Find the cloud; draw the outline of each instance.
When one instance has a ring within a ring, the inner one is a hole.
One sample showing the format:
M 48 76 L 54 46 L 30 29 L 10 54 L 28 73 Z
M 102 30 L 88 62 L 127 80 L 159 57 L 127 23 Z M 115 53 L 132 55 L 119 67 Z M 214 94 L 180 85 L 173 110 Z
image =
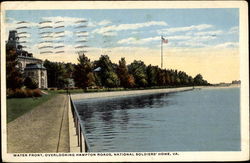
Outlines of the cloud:
M 177 44 L 173 44 L 178 46 L 181 47 L 205 47 L 209 46 L 207 42 L 206 44 L 207 41 L 216 39 L 216 37 L 212 36 L 187 36 L 183 35 L 185 36 L 176 36 L 172 37 L 179 41 L 175 43 Z M 171 42 L 171 39 L 169 39 L 170 41 L 168 42 Z
M 104 36 L 117 36 L 119 34 L 116 32 L 107 32 L 102 34 Z
M 77 36 L 87 35 L 88 37 L 89 33 L 90 32 L 87 32 L 83 33 L 75 33 L 76 37 Z M 68 34 L 69 34 L 69 33 L 68 32 Z M 65 35 L 66 35 L 66 34 L 65 33 Z
M 239 43 L 237 42 L 225 42 L 220 44 L 219 44 L 214 47 L 216 48 L 220 48 L 218 49 L 225 48 L 238 48 L 239 47 Z
M 137 31 L 133 31 L 133 32 L 130 33 L 132 34 L 139 34 L 141 32 Z
M 18 29 L 18 31 L 23 31 L 28 30 L 33 27 L 37 27 L 38 25 L 38 23 L 32 22 L 28 22 L 20 24 L 18 23 L 21 22 L 12 18 L 11 19 L 7 19 L 9 20 L 4 24 L 8 31 L 9 30 L 16 30 L 16 28 L 21 27 L 28 27 L 26 28 Z
M 159 33 L 157 34 L 166 34 L 178 32 L 184 32 L 189 31 L 196 30 L 200 31 L 206 29 L 214 27 L 212 26 L 214 25 L 206 24 L 202 24 L 198 25 L 194 25 L 182 27 L 177 27 L 169 28 L 156 31 Z
M 140 45 L 145 44 L 152 41 L 158 41 L 156 40 L 160 41 L 160 36 L 155 36 L 157 37 L 152 37 L 140 39 L 134 38 L 135 37 L 131 37 L 124 39 L 120 40 L 116 43 L 121 44 L 125 44 L 129 45 L 134 44 Z
M 178 46 L 183 46 L 192 48 L 193 47 L 207 47 L 208 45 L 201 42 L 197 42 L 197 41 L 192 40 L 190 41 L 186 41 L 178 42 Z
M 92 27 L 101 26 L 107 25 L 112 23 L 111 21 L 106 19 L 98 22 L 96 21 L 94 21 L 90 19 L 85 18 L 71 17 L 66 17 L 57 16 L 53 17 L 43 17 L 41 18 L 45 21 L 52 21 L 52 23 L 44 23 L 41 25 L 40 23 L 40 26 L 49 25 L 56 26 L 54 25 L 58 26 L 63 25 L 66 27 L 70 26 L 85 25 L 88 27 Z M 82 22 L 79 21 L 84 21 L 82 20 L 87 21 L 86 23 Z M 61 22 L 56 24 L 55 23 L 55 22 Z M 78 22 L 80 23 L 77 23 Z
M 27 38 L 31 38 L 31 34 L 29 33 L 25 33 L 21 34 L 18 34 L 19 37 L 21 37 L 20 40 L 27 39 Z M 23 38 L 22 39 L 22 37 L 23 37 Z
M 193 47 L 198 46 L 208 46 L 205 44 L 201 42 L 205 41 L 212 40 L 216 38 L 215 36 L 197 35 L 199 36 L 181 35 L 171 35 L 173 36 L 169 36 L 165 38 L 169 40 L 169 41 L 168 45 L 173 46 L 171 45 L 178 46 L 189 46 Z M 158 36 L 154 37 L 142 38 L 131 37 L 123 39 L 118 41 L 117 44 L 135 45 L 141 45 L 154 41 L 159 41 L 161 40 L 160 36 Z
M 169 40 L 183 40 L 192 39 L 192 37 L 191 36 L 183 35 L 177 35 L 175 36 L 170 36 L 166 38 Z
M 231 27 L 228 32 L 228 34 L 234 34 L 239 33 L 239 27 L 237 26 L 233 26 L 235 27 Z
M 75 22 L 85 20 L 88 20 L 85 18 L 69 17 L 55 16 L 53 17 L 42 17 L 42 20 L 46 21 L 59 22 L 60 22 L 60 24 L 60 25 L 71 26 L 75 26 L 79 24 Z M 61 22 L 59 21 L 63 21 Z M 48 24 L 50 24 L 49 22 Z M 44 25 L 43 23 L 42 25 Z M 54 26 L 54 23 L 53 24 Z
M 75 53 L 75 49 L 73 45 L 67 45 L 62 48 L 58 49 L 54 49 L 52 48 L 47 50 L 43 50 L 44 51 L 51 51 L 54 53 L 48 53 L 40 54 L 40 53 L 42 50 L 38 51 L 36 49 L 36 53 L 34 53 L 35 57 L 39 58 L 43 60 L 47 59 L 51 61 L 58 62 L 69 62 L 76 63 L 77 61 L 77 56 L 79 56 Z M 55 53 L 58 51 L 65 51 L 62 53 Z M 33 50 L 35 50 L 34 48 Z
M 113 23 L 109 20 L 106 20 L 106 19 L 99 22 L 95 21 L 94 21 L 91 19 L 90 18 L 87 24 L 88 27 L 104 26 Z
M 219 35 L 225 33 L 221 30 L 217 30 L 215 31 L 211 31 L 199 32 L 195 32 L 194 35 L 199 36 L 206 36 Z
M 65 36 L 71 37 L 73 34 L 73 32 L 67 30 L 67 31 L 64 32 Z
M 102 21 L 97 24 L 100 25 L 105 25 L 113 23 L 109 20 L 102 20 Z
M 163 21 L 151 21 L 147 22 L 141 23 L 130 24 L 126 24 L 112 25 L 104 27 L 98 28 L 94 30 L 93 29 L 93 33 L 104 34 L 105 32 L 112 31 L 112 32 L 115 31 L 132 30 L 133 30 L 145 27 L 154 26 L 167 26 L 167 23 Z

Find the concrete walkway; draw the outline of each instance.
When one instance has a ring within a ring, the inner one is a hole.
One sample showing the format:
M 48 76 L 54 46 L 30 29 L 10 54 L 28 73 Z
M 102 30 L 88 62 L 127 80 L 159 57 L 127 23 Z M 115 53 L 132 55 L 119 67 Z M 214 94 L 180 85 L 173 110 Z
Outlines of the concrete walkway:
M 69 135 L 68 108 L 68 100 L 66 95 L 57 95 L 48 101 L 40 105 L 29 112 L 11 122 L 7 124 L 7 153 L 40 153 L 69 152 Z
M 87 99 L 92 98 L 97 98 L 112 97 L 125 96 L 138 95 L 149 94 L 164 93 L 179 92 L 184 91 L 191 90 L 194 88 L 192 87 L 181 87 L 179 88 L 171 88 L 157 89 L 139 90 L 122 91 L 104 92 L 85 93 L 73 94 L 71 96 L 74 101 Z

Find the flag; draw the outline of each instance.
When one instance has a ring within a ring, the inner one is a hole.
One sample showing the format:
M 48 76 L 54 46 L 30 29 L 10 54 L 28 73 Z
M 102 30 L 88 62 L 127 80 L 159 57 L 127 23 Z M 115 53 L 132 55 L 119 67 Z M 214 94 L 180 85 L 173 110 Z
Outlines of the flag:
M 162 36 L 161 38 L 163 43 L 168 43 L 168 39 L 166 39 Z

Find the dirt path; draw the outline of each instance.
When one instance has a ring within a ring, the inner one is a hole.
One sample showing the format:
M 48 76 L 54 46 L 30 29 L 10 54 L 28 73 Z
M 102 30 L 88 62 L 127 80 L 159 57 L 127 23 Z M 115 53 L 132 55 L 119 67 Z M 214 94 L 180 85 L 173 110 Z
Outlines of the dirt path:
M 68 112 L 67 108 L 68 104 L 67 95 L 58 95 L 27 113 L 11 122 L 7 124 L 7 153 L 39 153 L 62 152 L 69 152 L 69 145 Z

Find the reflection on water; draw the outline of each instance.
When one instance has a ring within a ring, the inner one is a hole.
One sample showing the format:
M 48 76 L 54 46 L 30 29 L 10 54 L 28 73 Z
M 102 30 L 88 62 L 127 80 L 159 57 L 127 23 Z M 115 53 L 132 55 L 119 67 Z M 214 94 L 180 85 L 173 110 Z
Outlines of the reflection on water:
M 87 137 L 90 145 L 91 151 L 100 152 L 117 152 L 170 151 L 192 151 L 201 150 L 205 151 L 228 150 L 240 150 L 239 139 L 240 139 L 239 120 L 239 89 L 227 89 L 225 90 L 210 90 L 192 91 L 167 94 L 166 93 L 136 96 L 119 97 L 96 99 L 90 99 L 75 102 L 77 108 L 81 117 L 82 123 L 84 124 Z
M 128 109 L 132 109 L 155 108 L 161 108 L 169 104 L 169 103 L 166 97 L 170 95 L 162 93 L 160 94 L 154 94 L 139 96 L 133 96 L 113 98 L 93 99 L 87 100 L 89 101 L 84 101 L 80 103 L 76 103 L 77 107 L 78 108 L 85 108 L 83 109 L 78 109 L 80 114 L 86 128 L 86 132 L 89 133 L 94 129 L 96 128 L 96 126 L 92 126 L 92 116 L 97 114 L 104 124 L 107 124 L 106 128 L 105 128 L 110 135 L 109 128 L 113 129 L 113 125 L 119 125 L 120 128 L 125 129 L 127 128 L 128 123 L 129 119 L 129 115 L 126 110 Z M 134 118 L 141 119 L 145 118 L 143 114 L 139 114 L 134 116 Z M 139 126 L 142 127 L 146 127 L 144 126 Z M 114 114 L 116 114 L 115 116 L 114 118 Z M 113 123 L 116 122 L 116 124 Z

